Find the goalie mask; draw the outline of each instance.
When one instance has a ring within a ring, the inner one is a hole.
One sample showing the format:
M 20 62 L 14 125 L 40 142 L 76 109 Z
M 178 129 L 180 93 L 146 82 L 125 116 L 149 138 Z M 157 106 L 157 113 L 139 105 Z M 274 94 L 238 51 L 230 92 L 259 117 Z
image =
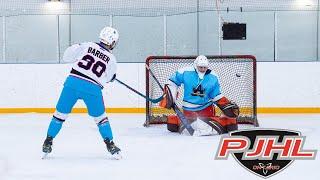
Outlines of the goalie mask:
M 117 30 L 111 27 L 106 27 L 102 29 L 99 36 L 100 42 L 104 43 L 106 45 L 108 49 L 113 50 L 116 45 L 119 39 L 119 35 Z
M 209 66 L 209 62 L 206 56 L 202 55 L 199 55 L 194 62 L 194 68 L 196 69 L 196 73 L 197 72 L 200 79 L 204 79 L 203 78 Z

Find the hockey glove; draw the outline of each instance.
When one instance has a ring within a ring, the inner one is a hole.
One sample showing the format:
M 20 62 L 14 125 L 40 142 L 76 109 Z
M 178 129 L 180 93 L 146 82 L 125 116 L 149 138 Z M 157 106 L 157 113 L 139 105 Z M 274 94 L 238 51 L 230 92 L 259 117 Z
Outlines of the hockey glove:
M 217 105 L 221 110 L 227 117 L 234 118 L 238 117 L 240 112 L 239 109 L 238 105 L 235 103 L 230 101 L 225 97 L 223 97 L 216 102 Z

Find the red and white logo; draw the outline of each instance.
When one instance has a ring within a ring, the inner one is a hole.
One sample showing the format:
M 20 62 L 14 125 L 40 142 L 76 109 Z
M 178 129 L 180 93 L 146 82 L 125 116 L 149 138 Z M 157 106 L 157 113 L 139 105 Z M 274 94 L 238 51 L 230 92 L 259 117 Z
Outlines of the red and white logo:
M 237 161 L 245 168 L 251 172 L 263 178 L 267 178 L 279 172 L 291 164 L 295 159 L 306 160 L 314 160 L 316 156 L 317 150 L 304 150 L 303 147 L 306 137 L 302 136 L 300 132 L 291 130 L 267 129 L 254 129 L 250 130 L 242 130 L 231 132 L 230 136 L 222 137 L 220 143 L 215 159 L 220 160 L 227 159 L 231 153 Z

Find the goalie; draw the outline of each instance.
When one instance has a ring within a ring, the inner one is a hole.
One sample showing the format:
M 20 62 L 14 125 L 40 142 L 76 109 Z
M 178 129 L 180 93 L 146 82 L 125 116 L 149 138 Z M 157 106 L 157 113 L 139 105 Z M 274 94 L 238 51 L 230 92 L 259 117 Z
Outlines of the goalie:
M 180 69 L 173 74 L 169 79 L 168 84 L 165 85 L 164 90 L 164 99 L 160 102 L 160 106 L 164 108 L 171 109 L 176 100 L 178 87 L 184 84 L 184 92 L 182 106 L 184 114 L 195 131 L 193 135 L 209 135 L 217 133 L 220 134 L 239 129 L 236 120 L 239 114 L 239 107 L 234 103 L 230 101 L 224 96 L 221 94 L 218 76 L 214 71 L 208 69 L 209 63 L 206 56 L 200 55 L 195 59 L 193 66 Z M 183 132 L 185 128 L 176 115 L 169 115 L 167 121 L 167 129 L 172 132 Z M 218 106 L 224 115 L 216 117 L 214 105 Z

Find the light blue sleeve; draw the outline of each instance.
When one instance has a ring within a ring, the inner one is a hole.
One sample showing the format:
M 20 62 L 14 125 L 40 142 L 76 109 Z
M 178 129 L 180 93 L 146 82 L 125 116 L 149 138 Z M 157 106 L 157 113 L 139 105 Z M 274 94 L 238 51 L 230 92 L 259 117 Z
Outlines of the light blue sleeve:
M 177 71 L 168 79 L 177 85 L 178 86 L 179 86 L 183 83 L 183 79 L 184 73 L 182 72 Z
M 209 93 L 209 98 L 212 99 L 216 98 L 217 96 L 221 95 L 221 89 L 220 84 L 217 78 L 215 78 L 216 80 L 214 84 L 213 85 L 212 91 Z

